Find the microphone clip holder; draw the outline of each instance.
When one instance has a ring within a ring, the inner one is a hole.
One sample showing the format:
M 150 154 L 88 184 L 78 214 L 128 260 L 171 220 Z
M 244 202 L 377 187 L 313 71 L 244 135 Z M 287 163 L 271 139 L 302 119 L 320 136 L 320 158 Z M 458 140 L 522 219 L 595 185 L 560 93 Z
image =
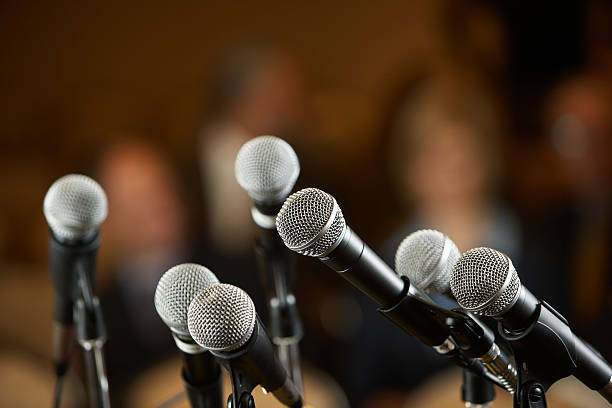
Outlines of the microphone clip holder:
M 416 338 L 427 346 L 434 347 L 443 345 L 450 335 L 449 331 L 446 326 L 446 320 L 447 314 L 452 312 L 442 308 L 429 301 L 425 300 L 419 293 L 412 293 L 413 288 L 409 281 L 406 277 L 402 277 L 404 284 L 404 288 L 399 298 L 394 304 L 389 307 L 382 307 L 377 310 L 391 321 L 410 335 Z
M 514 353 L 518 370 L 518 391 L 514 396 L 514 407 L 546 407 L 545 392 L 558 380 L 573 375 L 585 385 L 595 391 L 599 392 L 608 402 L 612 403 L 612 393 L 608 393 L 612 375 L 612 368 L 597 351 L 573 333 L 566 319 L 550 305 L 543 301 L 537 299 L 523 287 L 515 304 L 498 323 L 498 333 L 510 346 Z
M 302 398 L 286 371 L 276 360 L 274 349 L 258 317 L 253 333 L 247 343 L 237 349 L 224 351 L 209 350 L 214 356 L 218 358 L 219 362 L 229 373 L 232 386 L 232 392 L 228 399 L 228 408 L 254 408 L 255 402 L 251 395 L 252 391 L 257 385 L 261 385 L 263 389 L 274 394 L 280 402 L 291 401 L 293 407 L 302 407 Z
M 271 298 L 268 303 L 270 316 L 269 329 L 270 336 L 274 344 L 279 345 L 289 345 L 299 343 L 303 336 L 303 329 L 297 308 L 295 296 L 289 293 L 283 301 L 276 297 Z
M 405 287 L 398 301 L 389 308 L 379 308 L 378 311 L 409 334 L 429 346 L 434 348 L 457 365 L 485 378 L 490 382 L 502 388 L 506 388 L 499 378 L 493 374 L 476 359 L 481 349 L 483 355 L 492 346 L 494 337 L 490 330 L 476 323 L 468 315 L 452 310 L 445 309 L 429 301 L 422 295 L 414 290 L 406 277 L 402 277 L 405 283 Z M 459 331 L 459 327 L 464 325 L 479 327 L 484 333 L 477 337 L 478 330 L 466 331 L 467 335 L 459 338 L 460 342 L 458 344 L 453 335 Z M 430 336 L 424 336 L 420 333 L 426 333 Z
M 237 366 L 229 364 L 225 366 L 229 373 L 232 386 L 232 392 L 228 397 L 227 404 L 227 408 L 255 408 L 255 402 L 251 393 L 257 384 L 251 380 L 244 370 Z
M 545 302 L 540 302 L 537 306 L 535 317 L 527 327 L 519 330 L 511 330 L 504 327 L 501 322 L 498 322 L 498 331 L 503 338 L 510 343 L 516 357 L 518 372 L 518 384 L 517 391 L 514 396 L 514 408 L 547 408 L 545 392 L 557 381 L 572 374 L 576 366 L 573 345 L 564 343 L 563 338 L 569 338 L 573 336 L 565 318 Z M 535 350 L 542 350 L 544 345 L 546 350 L 552 351 L 544 356 Z M 557 330 L 570 331 L 564 336 L 559 336 L 556 332 Z M 554 324 L 558 317 L 564 325 Z M 542 318 L 550 324 L 538 324 Z

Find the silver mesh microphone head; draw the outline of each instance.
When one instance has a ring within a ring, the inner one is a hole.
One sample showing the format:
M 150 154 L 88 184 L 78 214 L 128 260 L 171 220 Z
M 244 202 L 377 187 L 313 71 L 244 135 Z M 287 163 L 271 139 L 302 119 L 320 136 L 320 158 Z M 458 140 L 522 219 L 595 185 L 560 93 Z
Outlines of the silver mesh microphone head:
M 436 293 L 441 294 L 448 293 L 452 269 L 460 255 L 458 248 L 448 236 L 436 230 L 425 229 L 417 231 L 407 236 L 398 247 L 395 257 L 395 267 L 398 274 L 406 277 L 417 287 L 427 293 Z
M 188 314 L 188 325 L 190 333 L 195 342 L 207 349 L 215 351 L 230 351 L 238 348 L 245 344 L 251 337 L 256 323 L 256 312 L 253 302 L 246 292 L 235 286 L 228 284 L 219 284 L 203 290 L 194 298 L 189 307 Z
M 108 206 L 105 192 L 97 182 L 87 176 L 75 174 L 70 174 L 60 178 L 53 183 L 45 195 L 43 206 L 43 212 L 50 228 L 55 236 L 62 241 L 72 242 L 85 239 L 94 234 L 97 229 L 107 216 Z
M 259 136 L 245 143 L 241 148 L 236 158 L 235 165 L 235 175 L 238 182 L 254 200 L 264 203 L 275 203 L 284 200 L 293 188 L 300 172 L 300 165 L 296 154 L 292 147 L 282 139 L 272 136 Z
M 157 285 L 154 297 L 154 302 L 157 312 L 164 323 L 174 332 L 180 335 L 187 336 L 189 335 L 187 320 L 189 306 L 194 297 L 201 291 L 212 286 L 219 284 L 217 277 L 207 268 L 198 264 L 186 263 L 172 267 L 162 275 Z
M 277 216 L 276 221 L 277 230 L 285 245 L 290 249 L 304 255 L 316 257 L 325 256 L 339 244 L 346 229 L 346 224 L 342 212 L 333 196 L 316 188 L 306 188 L 295 193 L 287 198 Z
M 490 316 L 499 316 L 509 309 L 517 300 L 521 286 L 518 275 L 511 261 L 505 254 L 489 248 L 482 247 L 469 250 L 462 255 L 453 268 L 450 284 L 451 290 L 457 301 L 464 309 L 478 314 Z

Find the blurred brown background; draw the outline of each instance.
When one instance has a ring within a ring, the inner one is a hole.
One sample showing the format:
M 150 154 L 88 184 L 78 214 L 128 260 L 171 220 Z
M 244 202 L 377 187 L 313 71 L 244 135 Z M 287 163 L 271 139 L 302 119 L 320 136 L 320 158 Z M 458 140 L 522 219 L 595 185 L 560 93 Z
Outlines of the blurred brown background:
M 0 396 L 33 381 L 50 388 L 49 347 L 52 295 L 46 269 L 48 229 L 42 213 L 42 198 L 53 181 L 66 173 L 85 173 L 99 180 L 109 196 L 109 219 L 103 228 L 98 285 L 109 321 L 141 304 L 148 308 L 131 317 L 151 345 L 150 355 L 175 356 L 169 333 L 158 321 L 152 306 L 152 292 L 160 275 L 173 262 L 196 260 L 210 266 L 220 278 L 258 292 L 256 278 L 240 275 L 251 269 L 249 249 L 225 247 L 215 224 L 228 222 L 232 214 L 216 213 L 216 203 L 245 203 L 246 194 L 222 188 L 231 181 L 235 148 L 251 137 L 271 133 L 287 139 L 296 149 L 303 168 L 298 187 L 317 186 L 335 195 L 352 227 L 391 263 L 395 240 L 413 229 L 430 226 L 448 233 L 463 251 L 473 246 L 497 243 L 523 260 L 527 285 L 574 319 L 585 319 L 581 333 L 609 351 L 610 329 L 600 325 L 611 315 L 609 186 L 612 172 L 610 77 L 612 66 L 612 8 L 607 1 L 538 2 L 537 6 L 503 1 L 414 0 L 374 2 L 179 2 L 140 1 L 95 3 L 3 1 L 0 5 L 0 189 L 0 348 L 12 368 L 0 373 Z M 358 342 L 360 330 L 373 331 L 368 315 L 374 309 L 337 277 L 310 259 L 301 259 L 297 293 L 307 330 L 304 345 L 305 358 L 337 379 L 354 405 L 375 401 L 378 392 L 395 402 L 420 383 L 411 377 L 365 389 L 358 384 L 369 381 L 364 367 L 363 381 L 342 378 L 353 348 L 376 347 Z M 227 110 L 219 114 L 218 82 L 236 50 L 259 51 L 253 71 L 233 78 L 261 84 L 259 91 L 232 94 Z M 285 123 L 249 127 L 257 105 L 271 117 L 285 115 L 298 126 L 283 134 Z M 499 207 L 501 224 L 489 223 L 501 240 L 491 239 L 472 224 Z M 239 137 L 221 137 L 209 123 L 228 122 L 230 117 L 244 128 Z M 123 361 L 111 368 L 111 384 L 127 366 L 141 375 L 152 361 Z M 130 385 L 116 386 L 116 404 L 128 406 Z M 222 237 L 229 242 L 251 236 L 236 223 L 236 237 Z M 393 371 L 374 351 L 371 359 L 387 373 Z M 109 347 L 118 360 L 130 354 L 129 349 Z M 76 378 L 71 396 L 78 406 L 80 387 Z M 465 129 L 433 129 L 446 121 Z M 405 141 L 400 124 L 405 116 L 410 123 Z M 22 406 L 46 404 L 51 388 L 37 401 Z M 127 318 L 110 327 L 120 334 Z M 475 191 L 467 198 L 450 187 Z M 480 109 L 473 115 L 460 110 L 473 105 Z M 409 369 L 421 378 L 418 366 Z
M 3 194 L 3 204 L 13 216 L 6 217 L 5 252 L 44 262 L 45 227 L 39 218 L 39 199 L 53 180 L 66 172 L 89 170 L 92 161 L 109 141 L 109 135 L 119 130 L 141 132 L 161 146 L 177 166 L 196 159 L 191 155 L 203 116 L 203 105 L 207 95 L 206 83 L 218 58 L 229 48 L 253 37 L 281 39 L 300 55 L 310 73 L 310 113 L 321 144 L 346 150 L 340 159 L 349 162 L 372 146 L 381 117 L 382 106 L 391 82 L 413 64 L 418 67 L 441 54 L 440 23 L 436 17 L 441 2 L 390 3 L 384 7 L 366 3 L 349 7 L 339 4 L 248 3 L 238 6 L 225 3 L 195 2 L 172 6 L 162 2 L 120 2 L 94 6 L 66 3 L 28 4 L 8 1 L 2 3 L 2 34 L 5 39 L 1 54 L 3 145 L 4 186 L 12 194 Z M 34 243 L 33 235 L 41 239 Z

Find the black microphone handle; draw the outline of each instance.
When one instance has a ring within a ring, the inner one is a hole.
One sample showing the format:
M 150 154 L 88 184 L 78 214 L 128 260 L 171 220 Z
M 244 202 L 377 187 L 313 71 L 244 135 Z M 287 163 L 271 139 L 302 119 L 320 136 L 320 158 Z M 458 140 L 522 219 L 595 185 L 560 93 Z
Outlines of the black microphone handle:
M 456 315 L 456 313 L 442 308 L 436 305 L 423 293 L 411 284 L 407 278 L 401 278 L 347 226 L 340 243 L 326 256 L 319 258 L 326 265 L 337 272 L 357 288 L 374 300 L 380 305 L 379 312 L 403 330 L 426 345 L 432 347 L 458 365 L 468 369 L 500 386 L 504 387 L 497 378 L 491 375 L 483 365 L 472 356 L 464 355 L 464 350 L 446 350 L 445 345 L 449 343 L 450 329 L 445 321 L 446 317 Z M 462 320 L 466 317 L 459 316 Z M 472 350 L 475 354 L 478 350 Z
M 183 359 L 182 379 L 192 408 L 218 408 L 224 406 L 221 369 L 214 356 L 208 350 L 193 354 L 182 351 Z
M 566 319 L 546 302 L 540 301 L 522 285 L 518 299 L 508 312 L 499 317 L 499 331 L 502 337 L 509 342 L 517 358 L 517 367 L 523 367 L 524 376 L 537 379 L 547 388 L 559 379 L 573 375 L 591 389 L 599 391 L 612 404 L 611 389 L 612 369 L 603 357 L 572 332 Z
M 339 244 L 326 256 L 318 258 L 329 267 L 339 273 L 361 291 L 366 294 L 384 308 L 394 305 L 403 294 L 405 286 L 404 281 L 373 251 L 346 225 L 346 230 Z
M 93 285 L 95 282 L 95 269 L 97 254 L 99 243 L 99 234 L 96 234 L 90 241 L 83 243 L 64 243 L 59 241 L 51 232 L 49 240 L 49 261 L 50 275 L 56 298 L 54 312 L 56 321 L 66 324 L 71 324 L 73 321 L 73 302 L 80 297 L 81 290 L 78 284 L 78 276 L 77 263 L 88 273 L 88 279 Z
M 83 268 L 89 276 L 89 282 L 95 282 L 95 270 L 97 251 L 99 244 L 99 234 L 95 235 L 90 241 L 71 244 L 60 242 L 50 230 L 49 243 L 49 264 L 50 276 L 54 291 L 54 321 L 52 335 L 52 356 L 57 376 L 63 376 L 68 368 L 74 344 L 74 309 L 75 301 L 80 297 L 81 291 L 78 282 L 78 270 L 77 265 Z
M 183 372 L 186 379 L 193 384 L 205 384 L 209 383 L 217 378 L 220 371 L 219 365 L 215 358 L 210 352 L 203 350 L 202 352 L 196 353 L 192 353 L 182 352 L 183 360 Z
M 302 407 L 302 397 L 289 377 L 285 369 L 276 358 L 272 344 L 258 316 L 253 333 L 248 342 L 237 350 L 227 351 L 211 351 L 217 358 L 221 359 L 230 372 L 236 371 L 244 374 L 250 381 L 244 379 L 238 384 L 232 378 L 233 394 L 250 392 L 255 385 L 259 384 L 269 392 L 273 393 L 280 402 L 287 406 Z M 237 400 L 242 395 L 233 395 Z M 235 377 L 243 377 L 239 375 Z
M 291 288 L 293 279 L 293 262 L 292 253 L 283 243 L 276 230 L 263 228 L 258 226 L 255 244 L 255 251 L 258 267 L 262 281 L 266 291 L 267 298 L 285 298 L 287 293 L 291 292 Z
M 407 332 L 429 346 L 439 346 L 447 339 L 450 334 L 444 323 L 436 320 L 432 315 L 429 307 L 436 307 L 416 287 L 412 286 L 407 278 L 401 278 L 348 227 L 340 243 L 328 256 L 320 258 L 322 262 L 339 273 L 352 284 L 379 304 L 382 313 Z
M 268 329 L 270 336 L 274 339 L 284 339 L 288 341 L 292 338 L 296 343 L 303 337 L 303 329 L 292 292 L 294 262 L 293 253 L 286 247 L 275 229 L 268 229 L 259 227 L 255 244 L 255 252 L 257 264 L 261 279 L 266 292 L 269 311 L 269 325 Z

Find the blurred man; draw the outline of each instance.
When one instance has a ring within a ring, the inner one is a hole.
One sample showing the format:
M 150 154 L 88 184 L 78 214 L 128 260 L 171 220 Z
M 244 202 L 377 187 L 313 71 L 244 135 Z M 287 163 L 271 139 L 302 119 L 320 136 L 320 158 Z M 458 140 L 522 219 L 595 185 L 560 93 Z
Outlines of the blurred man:
M 558 254 L 560 274 L 567 270 L 567 282 L 566 295 L 569 299 L 571 319 L 578 333 L 594 344 L 609 359 L 612 354 L 612 332 L 604 327 L 612 317 L 612 268 L 609 261 L 612 247 L 612 217 L 611 213 L 612 173 L 612 84 L 602 76 L 585 73 L 570 78 L 560 83 L 551 95 L 548 106 L 547 131 L 553 146 L 558 155 L 567 183 L 569 193 L 566 201 L 557 206 L 556 215 L 550 222 L 554 224 L 553 233 L 549 238 L 563 242 L 566 248 Z
M 284 50 L 268 46 L 253 46 L 238 49 L 226 58 L 213 81 L 209 113 L 200 135 L 199 148 L 199 158 L 204 189 L 208 231 L 214 245 L 225 254 L 242 256 L 250 251 L 252 240 L 251 200 L 237 182 L 234 173 L 234 162 L 239 149 L 248 140 L 259 135 L 274 135 L 290 141 L 301 126 L 302 82 L 301 73 L 293 56 Z
M 427 80 L 398 110 L 389 151 L 392 177 L 404 211 L 407 221 L 397 229 L 395 236 L 388 244 L 387 258 L 392 263 L 397 246 L 406 235 L 420 228 L 434 228 L 446 233 L 462 251 L 487 243 L 508 253 L 515 258 L 520 254 L 520 231 L 516 219 L 509 210 L 496 199 L 503 170 L 503 159 L 501 147 L 503 133 L 494 102 L 477 83 L 464 84 L 465 79 L 446 76 Z
M 102 305 L 108 330 L 108 346 L 107 355 L 111 397 L 119 401 L 130 380 L 161 358 L 165 352 L 174 349 L 168 330 L 158 317 L 154 309 L 153 296 L 159 278 L 170 267 L 189 260 L 185 213 L 175 172 L 163 155 L 149 144 L 127 134 L 104 152 L 99 165 L 99 180 L 108 197 L 109 205 L 109 216 L 101 228 L 103 243 L 100 254 L 102 268 L 105 273 L 101 274 L 100 279 Z

